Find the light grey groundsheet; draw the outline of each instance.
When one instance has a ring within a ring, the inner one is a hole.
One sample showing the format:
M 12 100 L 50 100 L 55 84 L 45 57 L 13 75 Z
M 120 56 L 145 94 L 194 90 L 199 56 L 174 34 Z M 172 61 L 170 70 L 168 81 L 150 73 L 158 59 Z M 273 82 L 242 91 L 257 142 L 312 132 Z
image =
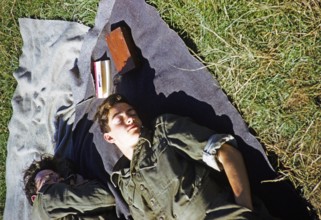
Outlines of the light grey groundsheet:
M 9 126 L 10 133 L 7 147 L 8 151 L 6 165 L 6 184 L 7 188 L 5 212 L 4 218 L 8 220 L 21 219 L 29 219 L 30 206 L 25 198 L 23 190 L 22 173 L 25 168 L 31 163 L 33 159 L 38 159 L 41 153 L 54 153 L 54 148 L 56 144 L 54 136 L 56 128 L 56 121 L 61 117 L 73 123 L 73 118 L 75 105 L 71 88 L 74 84 L 72 78 L 71 70 L 75 64 L 76 59 L 78 58 L 84 37 L 89 28 L 83 25 L 75 23 L 62 21 L 50 21 L 27 19 L 19 19 L 21 33 L 23 40 L 22 54 L 19 61 L 19 68 L 14 72 L 14 76 L 18 84 L 12 99 L 13 114 Z
M 142 0 L 101 0 L 94 27 L 90 29 L 80 24 L 63 21 L 45 21 L 29 19 L 20 19 L 20 28 L 24 44 L 18 70 L 14 74 L 18 84 L 12 100 L 13 112 L 9 127 L 10 133 L 8 143 L 7 168 L 7 193 L 5 213 L 5 219 L 29 219 L 30 208 L 23 193 L 22 172 L 28 165 L 42 153 L 55 153 L 71 159 L 79 166 L 81 174 L 88 178 L 98 178 L 108 185 L 116 198 L 120 215 L 128 216 L 128 209 L 117 190 L 109 182 L 109 175 L 114 164 L 121 155 L 117 148 L 104 142 L 96 123 L 92 123 L 96 106 L 102 101 L 92 97 L 95 93 L 91 70 L 91 62 L 100 58 L 106 53 L 109 58 L 109 53 L 104 37 L 112 28 L 121 25 L 128 25 L 141 60 L 140 68 L 121 76 L 116 75 L 113 67 L 113 75 L 115 79 L 115 90 L 127 96 L 141 114 L 143 121 L 147 124 L 158 114 L 167 112 L 190 116 L 198 122 L 219 132 L 230 133 L 236 136 L 247 165 L 253 190 L 266 204 L 269 210 L 274 214 L 287 219 L 300 216 L 307 217 L 304 205 L 291 186 L 286 182 L 261 182 L 276 178 L 276 174 L 269 164 L 261 145 L 249 131 L 241 116 L 229 101 L 217 82 L 202 64 L 191 55 L 183 41 L 160 17 L 157 11 Z

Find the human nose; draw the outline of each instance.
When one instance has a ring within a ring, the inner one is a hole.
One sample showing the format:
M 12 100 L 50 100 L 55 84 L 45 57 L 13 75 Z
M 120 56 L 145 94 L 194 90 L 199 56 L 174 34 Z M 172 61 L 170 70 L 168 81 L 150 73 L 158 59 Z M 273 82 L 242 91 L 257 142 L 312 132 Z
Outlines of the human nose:
M 127 124 L 132 124 L 134 122 L 134 118 L 131 116 L 127 116 L 127 121 L 126 119 Z

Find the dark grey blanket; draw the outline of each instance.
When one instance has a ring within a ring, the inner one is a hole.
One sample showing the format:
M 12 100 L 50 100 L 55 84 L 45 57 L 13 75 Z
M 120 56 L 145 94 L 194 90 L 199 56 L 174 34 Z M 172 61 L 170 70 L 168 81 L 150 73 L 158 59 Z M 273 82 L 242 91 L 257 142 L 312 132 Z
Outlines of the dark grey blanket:
M 109 57 L 109 52 L 104 37 L 112 28 L 121 25 L 127 25 L 130 29 L 141 60 L 141 66 L 137 69 L 121 76 L 116 75 L 113 67 L 113 74 L 115 81 L 115 91 L 127 96 L 137 109 L 145 124 L 149 124 L 154 117 L 162 113 L 173 113 L 191 117 L 200 124 L 207 126 L 218 132 L 234 134 L 246 161 L 248 169 L 253 192 L 263 200 L 271 213 L 284 219 L 306 219 L 308 215 L 304 204 L 289 183 L 284 181 L 279 182 L 267 181 L 276 179 L 277 175 L 267 159 L 262 146 L 250 132 L 246 124 L 239 113 L 230 102 L 218 83 L 203 65 L 191 55 L 183 41 L 160 17 L 157 11 L 142 0 L 102 0 L 99 6 L 95 26 L 85 36 L 79 57 L 75 61 L 75 65 L 70 72 L 70 82 L 72 94 L 72 102 L 77 105 L 70 109 L 74 112 L 70 118 L 67 113 L 61 117 L 55 117 L 55 138 L 56 144 L 55 153 L 71 159 L 79 166 L 79 172 L 88 178 L 98 178 L 108 185 L 116 198 L 120 215 L 128 216 L 129 212 L 118 191 L 109 183 L 109 175 L 115 162 L 122 156 L 118 149 L 104 141 L 96 123 L 92 120 L 97 106 L 102 100 L 94 98 L 95 91 L 91 71 L 91 62 L 102 57 L 106 52 Z M 67 105 L 61 105 L 62 110 Z

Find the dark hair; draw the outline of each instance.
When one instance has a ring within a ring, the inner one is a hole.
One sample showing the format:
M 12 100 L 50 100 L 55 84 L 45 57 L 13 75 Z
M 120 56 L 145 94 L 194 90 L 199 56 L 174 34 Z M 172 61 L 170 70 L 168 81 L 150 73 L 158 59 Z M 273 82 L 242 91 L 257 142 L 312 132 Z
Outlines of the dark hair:
M 77 168 L 74 163 L 70 160 L 66 158 L 59 157 L 48 154 L 42 154 L 39 160 L 34 160 L 31 164 L 24 172 L 23 180 L 24 184 L 24 188 L 25 194 L 30 204 L 33 205 L 33 203 L 31 199 L 32 196 L 37 194 L 36 184 L 35 182 L 35 178 L 38 173 L 43 170 L 51 170 L 59 174 L 59 176 L 65 178 L 73 174 L 77 173 Z
M 110 131 L 110 129 L 108 125 L 108 117 L 110 109 L 115 105 L 119 103 L 125 103 L 129 105 L 131 105 L 127 99 L 127 98 L 119 94 L 112 94 L 106 98 L 98 108 L 95 116 L 95 120 L 97 120 L 101 131 L 102 133 L 106 133 Z
M 35 180 L 36 175 L 40 172 L 40 171 L 48 169 L 57 172 L 57 161 L 53 156 L 44 154 L 43 156 L 42 154 L 40 160 L 34 160 L 31 164 L 24 172 L 23 180 L 24 184 L 24 190 L 27 198 L 30 204 L 33 205 L 33 203 L 31 199 L 32 196 L 37 194 Z

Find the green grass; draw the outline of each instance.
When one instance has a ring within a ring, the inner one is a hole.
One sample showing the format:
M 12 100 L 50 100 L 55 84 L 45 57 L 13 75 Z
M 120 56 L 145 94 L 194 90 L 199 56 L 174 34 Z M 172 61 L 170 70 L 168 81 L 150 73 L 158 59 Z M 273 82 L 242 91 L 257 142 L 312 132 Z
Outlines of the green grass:
M 312 204 L 321 218 L 321 155 L 320 151 L 321 129 L 321 39 L 320 35 L 321 21 L 321 8 L 320 1 L 314 0 L 282 0 L 250 1 L 178 0 L 174 1 L 162 0 L 147 0 L 156 7 L 165 21 L 189 42 L 193 54 L 204 63 L 218 80 L 224 90 L 229 96 L 242 115 L 245 120 L 256 133 L 258 139 L 266 146 L 268 155 L 277 155 L 277 160 L 273 164 L 280 173 L 282 178 L 291 180 L 302 196 Z M 0 133 L 1 144 L 0 149 L 0 213 L 3 209 L 5 196 L 5 184 L 4 175 L 5 169 L 6 143 L 8 136 L 7 124 L 11 116 L 12 111 L 10 102 L 16 83 L 12 76 L 12 72 L 18 67 L 18 59 L 21 52 L 22 43 L 19 31 L 17 18 L 22 17 L 29 17 L 43 19 L 56 19 L 74 21 L 93 26 L 98 0 L 92 1 L 80 0 L 76 1 L 68 0 L 64 1 L 48 0 L 2 0 L 2 6 L 0 10 L 1 27 L 0 34 L 0 75 L 0 112 L 1 116 Z M 191 40 L 195 45 L 190 44 Z
M 321 218 L 321 126 L 321 39 L 320 35 L 321 15 L 320 1 L 304 1 L 300 0 L 288 1 L 273 0 L 267 1 L 247 1 L 181 0 L 177 1 L 151 0 L 149 2 L 156 6 L 166 22 L 183 36 L 191 39 L 197 46 L 196 56 L 207 66 L 220 83 L 251 128 L 256 132 L 257 137 L 267 148 L 269 154 L 278 156 L 274 167 L 281 173 L 281 178 L 291 180 L 301 195 L 313 205 Z

